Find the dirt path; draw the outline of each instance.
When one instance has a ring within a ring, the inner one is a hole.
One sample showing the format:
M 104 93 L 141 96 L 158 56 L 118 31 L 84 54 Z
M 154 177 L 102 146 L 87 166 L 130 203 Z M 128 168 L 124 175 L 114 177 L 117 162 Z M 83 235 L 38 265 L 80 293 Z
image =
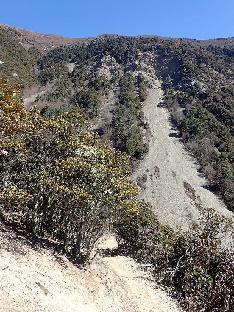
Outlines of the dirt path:
M 97 257 L 90 266 L 83 270 L 76 267 L 64 258 L 60 258 L 60 262 L 54 257 L 50 251 L 42 249 L 33 249 L 22 240 L 15 237 L 12 233 L 0 232 L 0 312 L 118 312 L 178 312 L 180 311 L 176 304 L 170 299 L 166 293 L 159 289 L 156 289 L 154 284 L 148 280 L 146 274 L 141 271 L 138 266 L 132 259 L 120 256 L 116 257 Z
M 140 197 L 145 199 L 151 203 L 160 220 L 164 223 L 176 228 L 188 229 L 192 222 L 197 220 L 200 214 L 198 209 L 196 203 L 201 203 L 204 208 L 210 207 L 226 216 L 234 216 L 231 212 L 227 210 L 224 204 L 211 192 L 203 187 L 207 184 L 206 180 L 199 175 L 197 166 L 193 158 L 189 156 L 176 136 L 175 130 L 172 130 L 169 120 L 169 114 L 166 108 L 162 108 L 159 104 L 163 98 L 163 93 L 160 87 L 160 82 L 156 80 L 154 88 L 150 90 L 148 98 L 145 103 L 144 110 L 145 118 L 149 125 L 149 152 L 135 171 L 133 177 L 141 187 L 141 192 Z

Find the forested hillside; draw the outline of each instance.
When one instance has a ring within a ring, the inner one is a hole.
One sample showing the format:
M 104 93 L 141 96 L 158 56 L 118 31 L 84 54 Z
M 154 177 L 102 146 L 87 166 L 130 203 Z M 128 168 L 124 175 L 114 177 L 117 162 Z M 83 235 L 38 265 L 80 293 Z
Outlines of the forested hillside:
M 109 89 L 119 86 L 119 103 L 113 117 L 112 138 L 115 145 L 135 157 L 140 157 L 147 151 L 147 147 L 142 140 L 142 128 L 147 127 L 142 122 L 140 102 L 146 98 L 146 90 L 150 85 L 150 78 L 149 66 L 155 70 L 156 76 L 162 80 L 164 90 L 166 94 L 164 103 L 171 112 L 172 120 L 181 133 L 181 139 L 191 153 L 198 159 L 202 171 L 209 181 L 211 189 L 222 196 L 229 208 L 233 211 L 234 177 L 234 138 L 234 88 L 233 84 L 234 68 L 234 48 L 232 40 L 203 42 L 184 40 L 173 40 L 157 38 L 141 38 L 108 37 L 97 39 L 88 44 L 54 49 L 39 60 L 39 79 L 42 84 L 54 83 L 53 92 L 47 95 L 47 99 L 54 101 L 61 98 L 71 105 L 78 105 L 86 109 L 91 118 L 96 115 L 101 102 L 101 95 L 107 93 Z M 73 69 L 70 73 L 67 64 L 73 64 Z M 129 124 L 133 124 L 134 130 L 129 133 Z M 134 84 L 129 85 L 130 75 Z

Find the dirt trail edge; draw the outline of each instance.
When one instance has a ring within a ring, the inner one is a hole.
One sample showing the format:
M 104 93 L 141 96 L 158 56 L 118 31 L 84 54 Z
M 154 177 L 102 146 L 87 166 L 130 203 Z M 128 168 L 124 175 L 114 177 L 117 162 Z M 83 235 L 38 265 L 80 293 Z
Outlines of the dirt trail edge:
M 155 284 L 150 281 L 149 275 L 143 272 L 131 258 L 121 256 L 111 257 L 96 257 L 91 264 L 86 269 L 82 270 L 76 267 L 64 258 L 59 257 L 59 262 L 54 255 L 49 251 L 41 248 L 31 248 L 22 238 L 18 238 L 10 232 L 4 231 L 0 231 L 0 312 L 112 312 L 179 312 L 180 310 L 172 299 L 163 291 L 157 288 Z M 108 248 L 108 239 L 105 238 L 105 243 Z
M 198 167 L 195 161 L 185 150 L 182 144 L 176 136 L 175 130 L 173 130 L 169 120 L 169 113 L 167 109 L 159 106 L 163 96 L 160 81 L 156 80 L 153 88 L 149 90 L 149 95 L 143 108 L 145 119 L 149 126 L 148 132 L 149 152 L 136 168 L 133 177 L 141 189 L 140 197 L 151 203 L 154 210 L 162 223 L 170 225 L 174 228 L 187 230 L 191 223 L 198 220 L 200 214 L 197 204 L 201 204 L 204 209 L 208 208 L 212 208 L 224 216 L 233 218 L 233 214 L 227 209 L 223 202 L 218 199 L 218 197 L 204 187 L 208 183 L 198 172 Z

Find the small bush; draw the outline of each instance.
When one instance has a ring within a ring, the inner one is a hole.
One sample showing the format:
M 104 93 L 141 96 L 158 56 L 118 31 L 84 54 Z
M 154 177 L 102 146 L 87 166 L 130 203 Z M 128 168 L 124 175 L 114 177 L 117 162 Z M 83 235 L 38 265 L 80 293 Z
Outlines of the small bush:
M 86 89 L 79 91 L 74 97 L 74 103 L 80 107 L 81 108 L 83 108 L 90 118 L 96 117 L 98 114 L 99 109 L 100 105 L 100 101 L 98 92 L 94 89 L 89 89 L 85 90 Z

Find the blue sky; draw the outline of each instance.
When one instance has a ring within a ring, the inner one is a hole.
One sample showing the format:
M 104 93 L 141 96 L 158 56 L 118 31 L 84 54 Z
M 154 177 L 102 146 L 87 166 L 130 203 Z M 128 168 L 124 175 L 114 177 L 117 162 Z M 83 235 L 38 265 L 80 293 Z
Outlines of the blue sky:
M 234 0 L 56 0 L 1 0 L 0 23 L 4 23 L 40 32 L 61 34 L 71 37 L 82 37 L 93 36 L 106 33 L 111 34 L 115 33 L 129 35 L 141 35 L 150 34 L 175 37 L 187 37 L 201 39 L 234 36 Z

